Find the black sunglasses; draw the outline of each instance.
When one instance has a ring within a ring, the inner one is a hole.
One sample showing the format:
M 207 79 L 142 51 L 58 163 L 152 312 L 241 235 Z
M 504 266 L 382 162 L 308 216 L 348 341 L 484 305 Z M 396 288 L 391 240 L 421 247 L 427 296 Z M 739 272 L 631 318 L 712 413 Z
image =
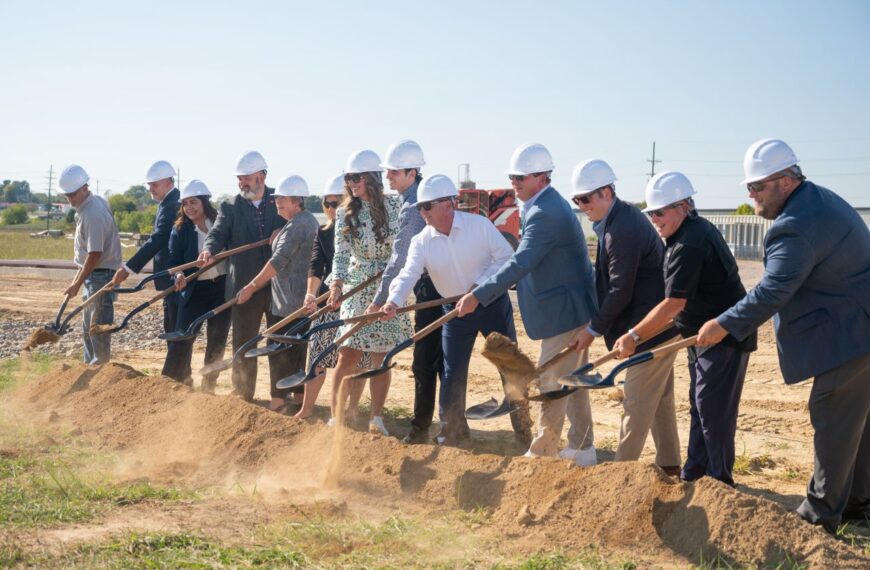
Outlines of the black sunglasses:
M 423 210 L 427 211 L 427 212 L 431 210 L 434 205 L 438 203 L 451 200 L 452 198 L 446 197 L 448 198 L 443 198 L 416 204 L 418 211 Z
M 667 209 L 673 209 L 679 207 L 680 202 L 676 202 L 678 203 L 673 204 L 651 211 L 647 212 L 647 214 L 650 218 L 657 217 L 663 217 Z
M 323 201 L 323 206 L 327 208 L 337 208 L 339 205 L 339 201 Z
M 750 193 L 757 193 L 763 191 L 767 183 L 786 177 L 786 175 L 781 175 L 776 177 L 746 184 L 747 188 Z
M 534 176 L 536 177 L 541 175 L 544 173 L 531 173 L 533 174 L 523 175 L 512 175 L 514 174 L 509 175 L 509 179 L 512 181 L 523 182 L 526 178 Z
M 584 195 L 580 195 L 572 197 L 572 202 L 576 205 L 588 205 L 590 202 L 593 195 L 600 194 L 602 188 L 599 188 L 589 193 Z
M 359 173 L 355 173 L 353 174 L 345 174 L 344 177 L 344 181 L 347 182 L 359 183 L 363 176 L 364 175 Z

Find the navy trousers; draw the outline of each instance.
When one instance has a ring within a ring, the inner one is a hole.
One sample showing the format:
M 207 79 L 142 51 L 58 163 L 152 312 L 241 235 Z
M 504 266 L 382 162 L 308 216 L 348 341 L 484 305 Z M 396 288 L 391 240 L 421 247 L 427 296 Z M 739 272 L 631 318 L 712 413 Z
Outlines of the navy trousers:
M 688 349 L 689 355 L 690 390 L 689 395 L 691 420 L 686 464 L 682 468 L 681 478 L 689 482 L 706 475 L 724 482 L 729 485 L 734 486 L 732 474 L 735 456 L 735 439 L 738 410 L 748 364 L 749 353 L 732 346 L 717 344 L 698 352 L 694 347 Z

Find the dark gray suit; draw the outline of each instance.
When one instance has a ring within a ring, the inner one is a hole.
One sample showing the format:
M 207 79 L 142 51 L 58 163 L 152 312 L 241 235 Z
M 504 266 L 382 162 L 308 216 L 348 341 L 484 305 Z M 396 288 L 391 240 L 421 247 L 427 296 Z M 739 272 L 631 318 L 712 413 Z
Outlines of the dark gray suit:
M 741 301 L 718 317 L 717 321 L 735 338 L 743 338 L 773 315 L 781 367 L 786 383 L 790 385 L 815 376 L 809 403 L 811 421 L 814 428 L 815 467 L 805 500 L 797 513 L 809 521 L 835 531 L 845 510 L 870 515 L 870 338 L 870 231 L 855 209 L 833 192 L 806 180 L 792 194 L 765 236 L 765 273 L 760 283 Z
M 266 188 L 261 206 L 262 226 L 258 221 L 258 215 L 252 203 L 239 194 L 221 204 L 217 218 L 205 241 L 204 248 L 213 255 L 225 249 L 230 249 L 251 243 L 270 236 L 273 231 L 281 229 L 286 221 L 277 214 L 272 188 Z M 232 313 L 233 347 L 234 353 L 244 343 L 257 335 L 264 314 L 268 325 L 273 324 L 281 319 L 271 313 L 271 287 L 262 287 L 243 306 L 233 306 Z M 226 299 L 234 296 L 259 273 L 271 256 L 271 248 L 267 245 L 232 256 L 228 260 L 226 287 Z M 257 371 L 257 358 L 242 358 L 233 365 L 232 381 L 235 391 L 247 401 L 252 400 L 255 392 Z M 287 355 L 285 351 L 269 357 L 272 383 L 294 372 L 287 362 Z

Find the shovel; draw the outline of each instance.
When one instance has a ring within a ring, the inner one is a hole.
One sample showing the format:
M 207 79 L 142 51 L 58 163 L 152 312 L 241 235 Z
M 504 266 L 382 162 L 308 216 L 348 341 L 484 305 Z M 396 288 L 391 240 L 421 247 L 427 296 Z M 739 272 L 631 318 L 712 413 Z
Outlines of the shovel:
M 197 327 L 207 320 L 235 305 L 237 301 L 237 296 L 213 309 L 196 318 L 188 327 L 185 331 L 174 331 L 167 333 L 158 334 L 158 338 L 171 342 L 183 341 L 195 338 L 198 334 Z
M 491 398 L 489 401 L 474 405 L 466 409 L 465 415 L 466 419 L 473 420 L 481 420 L 494 418 L 509 414 L 517 410 L 519 406 L 511 403 L 506 397 L 500 404 L 495 398 Z
M 127 314 L 119 325 L 115 326 L 109 325 L 94 325 L 88 333 L 92 336 L 97 336 L 105 334 L 112 334 L 126 328 L 133 317 L 142 311 L 175 292 L 174 287 L 170 287 L 158 293 L 149 300 L 136 307 Z M 221 261 L 213 259 L 209 264 L 203 266 L 198 270 L 184 279 L 186 285 L 198 278 L 203 273 Z
M 254 337 L 242 344 L 232 357 L 218 362 L 209 364 L 200 370 L 200 374 L 205 375 L 226 370 L 232 367 L 233 363 L 246 356 L 250 348 L 262 339 L 265 335 L 274 333 L 294 320 L 305 315 L 305 311 L 304 306 L 300 308 Z M 382 271 L 380 271 L 361 283 L 342 296 L 343 300 L 358 292 L 380 278 Z M 320 303 L 328 299 L 330 292 L 326 292 L 314 301 Z M 288 348 L 283 346 L 276 346 L 273 351 Z M 308 321 L 302 320 L 303 324 Z
M 71 320 L 83 310 L 88 305 L 95 301 L 104 293 L 108 292 L 113 289 L 113 283 L 110 281 L 100 289 L 84 301 L 64 318 L 56 330 L 51 331 L 58 335 L 66 334 L 69 330 L 68 326 Z
M 352 336 L 369 321 L 374 320 L 370 313 L 368 321 L 360 321 L 352 327 L 344 334 L 337 338 L 314 358 L 309 365 L 307 372 L 301 371 L 280 380 L 276 383 L 276 388 L 281 389 L 287 389 L 296 387 L 312 381 L 320 377 L 324 372 L 317 373 L 317 366 L 324 358 L 340 346 L 341 343 Z
M 631 356 L 623 362 L 614 367 L 608 375 L 602 380 L 600 384 L 608 386 L 615 386 L 615 379 L 619 372 L 631 367 L 653 360 L 658 357 L 664 356 L 683 348 L 694 346 L 697 341 L 697 335 L 696 335 L 662 346 L 656 349 Z
M 394 346 L 385 356 L 380 367 L 353 375 L 348 377 L 349 380 L 363 379 L 380 375 L 395 366 L 392 362 L 392 358 L 405 349 L 411 346 L 449 321 L 458 316 L 458 308 L 455 308 L 410 337 Z
M 147 283 L 166 276 L 171 276 L 176 273 L 199 266 L 199 262 L 195 260 L 184 264 L 151 274 L 140 281 L 134 287 L 120 288 L 115 289 L 115 293 L 131 293 L 141 291 Z M 270 238 L 268 238 L 242 246 L 221 252 L 213 256 L 210 263 L 215 263 L 233 255 L 268 244 Z
M 363 315 L 330 321 L 319 325 L 311 329 L 306 333 L 302 335 L 275 334 L 265 335 L 269 340 L 281 343 L 296 344 L 303 344 L 308 343 L 315 334 L 321 331 L 339 327 L 348 324 L 354 324 L 358 322 L 367 321 L 385 316 L 384 311 L 380 311 Z M 446 304 L 453 303 L 459 300 L 461 296 L 449 297 L 420 303 L 398 308 L 396 310 L 396 314 L 401 314 L 406 312 L 439 306 Z M 311 319 L 314 320 L 313 314 Z

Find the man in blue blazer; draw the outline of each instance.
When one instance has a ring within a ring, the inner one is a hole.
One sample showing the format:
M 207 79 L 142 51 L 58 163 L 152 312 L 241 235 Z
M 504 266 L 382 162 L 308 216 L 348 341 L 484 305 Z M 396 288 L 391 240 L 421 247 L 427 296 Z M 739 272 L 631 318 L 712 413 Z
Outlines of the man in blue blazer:
M 520 311 L 526 333 L 533 340 L 542 340 L 539 364 L 547 362 L 569 344 L 580 327 L 585 327 L 597 311 L 594 275 L 582 229 L 570 205 L 550 184 L 550 176 L 554 167 L 550 153 L 542 144 L 520 146 L 514 153 L 507 173 L 518 196 L 524 203 L 522 211 L 522 239 L 515 253 L 496 274 L 477 286 L 458 303 L 460 317 L 470 313 L 480 304 L 487 306 L 516 284 Z M 596 463 L 590 403 L 587 390 L 579 390 L 566 398 L 541 403 L 535 434 L 527 456 L 557 456 L 566 411 L 571 423 L 568 438 L 568 447 L 561 455 L 587 467 Z M 554 379 L 573 370 L 587 356 L 585 351 L 561 362 L 561 370 L 554 370 Z M 541 390 L 556 390 L 560 385 L 541 386 Z
M 805 499 L 796 511 L 799 516 L 834 533 L 843 518 L 865 520 L 870 516 L 870 329 L 870 231 L 855 209 L 834 193 L 805 179 L 792 149 L 781 140 L 764 139 L 751 145 L 744 158 L 745 182 L 758 215 L 773 221 L 765 237 L 765 271 L 760 283 L 738 303 L 699 329 L 699 346 L 715 344 L 728 333 L 737 338 L 744 338 L 773 315 L 781 369 L 787 385 L 815 377 L 808 405 L 814 432 L 815 469 Z
M 154 163 L 147 171 L 146 182 L 152 197 L 159 204 L 152 232 L 149 238 L 130 259 L 117 270 L 112 280 L 116 287 L 128 278 L 131 273 L 139 273 L 150 260 L 154 259 L 152 271 L 156 273 L 169 268 L 169 239 L 173 225 L 178 213 L 180 192 L 175 186 L 176 171 L 169 162 L 161 160 Z M 163 302 L 164 316 L 163 323 L 165 332 L 175 331 L 176 317 L 179 310 L 175 293 L 165 297 Z M 171 275 L 154 280 L 155 288 L 162 291 L 173 285 Z

